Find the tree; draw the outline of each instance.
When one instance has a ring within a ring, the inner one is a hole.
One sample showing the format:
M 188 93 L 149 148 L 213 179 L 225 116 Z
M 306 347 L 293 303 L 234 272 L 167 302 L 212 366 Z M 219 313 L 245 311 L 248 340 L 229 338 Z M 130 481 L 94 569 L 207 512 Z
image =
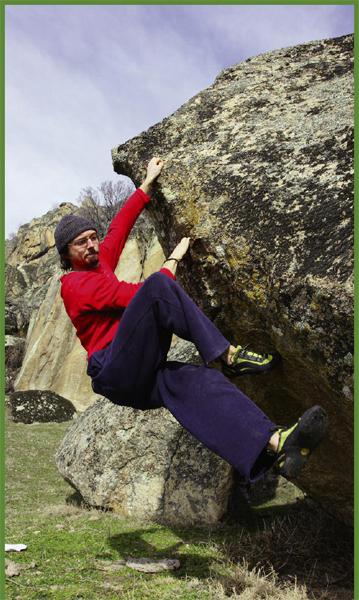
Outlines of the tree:
M 132 181 L 127 178 L 120 178 L 115 182 L 109 181 L 105 181 L 97 188 L 87 187 L 82 189 L 76 202 L 80 205 L 79 214 L 89 219 L 96 227 L 100 240 L 107 234 L 108 227 L 115 216 L 127 199 L 134 191 L 135 187 Z

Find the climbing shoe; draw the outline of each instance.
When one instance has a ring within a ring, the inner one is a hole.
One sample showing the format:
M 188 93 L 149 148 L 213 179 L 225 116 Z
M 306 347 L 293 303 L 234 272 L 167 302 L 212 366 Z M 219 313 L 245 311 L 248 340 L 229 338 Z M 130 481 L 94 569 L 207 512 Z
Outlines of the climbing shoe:
M 328 426 L 328 417 L 326 412 L 321 406 L 314 406 L 305 412 L 295 425 L 290 428 L 277 428 L 280 437 L 276 455 L 277 459 L 275 465 L 279 474 L 288 479 L 296 478 L 305 466 L 311 453 L 323 440 Z
M 272 369 L 281 361 L 281 357 L 279 353 L 275 352 L 271 354 L 260 354 L 247 350 L 248 346 L 244 347 L 238 346 L 237 347 L 232 357 L 232 362 L 229 366 L 221 357 L 222 370 L 224 375 L 229 378 L 233 378 L 244 375 L 259 374 L 266 372 Z

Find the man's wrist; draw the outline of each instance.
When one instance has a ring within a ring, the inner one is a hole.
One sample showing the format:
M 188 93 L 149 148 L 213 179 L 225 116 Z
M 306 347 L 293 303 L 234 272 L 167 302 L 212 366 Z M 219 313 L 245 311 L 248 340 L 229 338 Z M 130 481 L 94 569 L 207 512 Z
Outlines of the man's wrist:
M 148 193 L 153 182 L 154 181 L 145 179 L 143 183 L 141 184 L 140 188 L 142 191 L 148 195 Z

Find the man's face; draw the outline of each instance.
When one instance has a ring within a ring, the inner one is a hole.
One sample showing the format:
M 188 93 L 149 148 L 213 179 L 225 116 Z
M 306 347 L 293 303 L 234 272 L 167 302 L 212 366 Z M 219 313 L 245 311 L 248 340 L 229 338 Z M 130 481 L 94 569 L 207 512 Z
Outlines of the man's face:
M 99 250 L 99 242 L 96 231 L 92 230 L 87 230 L 82 233 L 71 241 L 68 245 L 68 258 L 70 259 L 73 271 L 81 271 L 95 269 L 99 264 L 98 256 Z

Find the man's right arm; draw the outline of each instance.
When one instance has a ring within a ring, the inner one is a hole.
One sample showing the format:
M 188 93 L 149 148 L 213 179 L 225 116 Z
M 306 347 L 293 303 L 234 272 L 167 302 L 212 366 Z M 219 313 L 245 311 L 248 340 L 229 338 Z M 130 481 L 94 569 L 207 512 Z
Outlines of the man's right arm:
M 150 198 L 140 189 L 137 189 L 128 199 L 110 224 L 106 237 L 100 244 L 100 260 L 104 260 L 113 272 L 116 267 L 121 254 L 130 232 L 133 226 L 146 204 L 150 202 Z

